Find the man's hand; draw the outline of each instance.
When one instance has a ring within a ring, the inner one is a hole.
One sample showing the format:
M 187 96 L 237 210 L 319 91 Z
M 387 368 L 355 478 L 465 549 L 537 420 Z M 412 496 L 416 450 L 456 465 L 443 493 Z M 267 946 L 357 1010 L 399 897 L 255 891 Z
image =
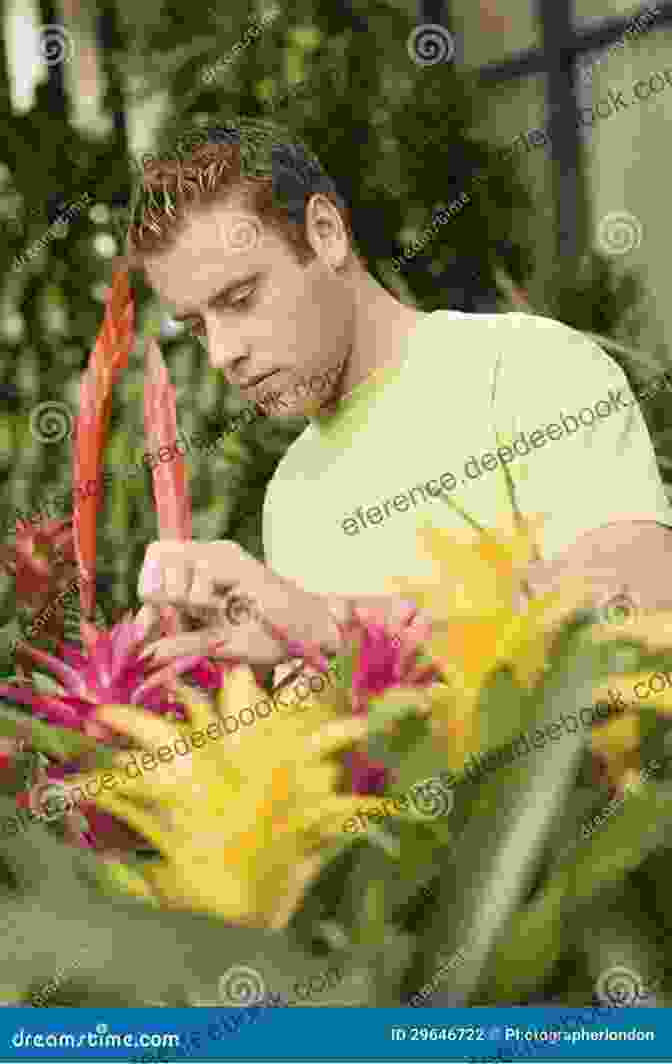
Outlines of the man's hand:
M 631 602 L 633 615 L 650 611 L 668 610 L 672 608 L 672 529 L 651 521 L 622 521 L 602 526 L 583 535 L 558 558 L 551 562 L 537 562 L 530 566 L 527 576 L 528 587 L 535 596 L 561 587 L 564 580 L 574 577 L 583 578 L 591 587 L 594 606 L 607 612 L 611 603 Z
M 176 606 L 186 621 L 201 628 L 174 638 L 162 639 L 149 645 L 146 652 L 153 650 L 159 660 L 185 654 L 200 654 L 260 665 L 274 665 L 292 658 L 284 643 L 273 635 L 273 626 L 285 630 L 290 640 L 320 644 L 327 653 L 335 653 L 339 644 L 338 628 L 331 615 L 327 599 L 307 592 L 269 570 L 232 541 L 217 541 L 208 543 L 169 541 L 155 541 L 147 550 L 137 592 L 150 611 L 141 610 L 143 621 L 153 620 L 148 632 L 156 628 L 159 606 Z
M 159 606 L 172 605 L 180 609 L 184 618 L 200 625 L 200 630 L 148 644 L 146 652 L 154 651 L 158 661 L 183 654 L 201 654 L 217 658 L 233 659 L 252 665 L 274 665 L 291 661 L 296 655 L 288 651 L 285 642 L 275 638 L 272 626 L 286 630 L 289 641 L 320 645 L 326 654 L 337 653 L 341 648 L 338 623 L 346 623 L 353 605 L 362 620 L 394 628 L 406 625 L 419 632 L 429 619 L 417 611 L 413 604 L 394 595 L 364 596 L 353 599 L 313 594 L 282 578 L 257 561 L 233 541 L 218 541 L 210 543 L 158 541 L 148 547 L 139 583 L 139 596 L 145 603 L 138 616 L 150 638 L 155 630 L 158 636 Z

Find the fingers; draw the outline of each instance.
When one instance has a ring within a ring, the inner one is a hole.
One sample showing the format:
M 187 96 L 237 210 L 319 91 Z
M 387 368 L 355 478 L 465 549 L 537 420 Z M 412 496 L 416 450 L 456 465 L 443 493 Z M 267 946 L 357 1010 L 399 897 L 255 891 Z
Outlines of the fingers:
M 148 645 L 143 652 L 141 659 L 154 653 L 156 662 L 168 660 L 185 655 L 198 655 L 206 657 L 226 657 L 225 649 L 231 638 L 230 628 L 226 627 L 210 628 L 200 632 L 189 633 L 178 637 L 161 639 Z
M 259 564 L 248 556 L 238 545 L 230 541 L 218 541 L 211 543 L 168 541 L 160 541 L 151 544 L 147 551 L 138 584 L 138 594 L 141 599 L 157 605 L 171 603 L 177 605 L 213 605 L 221 593 L 225 594 L 241 580 L 243 568 L 247 572 Z
M 192 572 L 191 566 L 187 563 L 183 564 L 167 561 L 159 568 L 160 564 L 157 560 L 153 571 L 156 575 L 157 585 L 157 595 L 159 591 L 158 584 L 159 575 L 161 579 L 160 593 L 170 602 L 177 604 L 183 604 L 188 601 Z
M 396 593 L 395 595 L 360 597 L 351 601 L 354 607 L 356 616 L 365 623 L 376 624 L 389 628 L 407 627 L 416 624 L 427 624 L 431 619 L 412 602 Z
M 209 562 L 199 561 L 193 564 L 191 586 L 188 592 L 188 605 L 196 607 L 204 607 L 211 606 L 217 599 L 214 587 L 214 572 Z
M 135 623 L 141 626 L 144 640 L 155 639 L 159 637 L 161 633 L 161 620 L 159 608 L 150 604 L 145 604 L 138 612 L 135 618 Z

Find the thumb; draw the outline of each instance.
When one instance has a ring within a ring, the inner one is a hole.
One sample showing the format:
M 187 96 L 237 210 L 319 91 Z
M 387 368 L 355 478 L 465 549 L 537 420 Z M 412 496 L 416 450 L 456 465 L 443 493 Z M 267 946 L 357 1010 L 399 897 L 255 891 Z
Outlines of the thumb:
M 141 626 L 144 641 L 161 638 L 161 620 L 159 608 L 149 604 L 145 604 L 138 612 L 135 618 L 135 623 Z

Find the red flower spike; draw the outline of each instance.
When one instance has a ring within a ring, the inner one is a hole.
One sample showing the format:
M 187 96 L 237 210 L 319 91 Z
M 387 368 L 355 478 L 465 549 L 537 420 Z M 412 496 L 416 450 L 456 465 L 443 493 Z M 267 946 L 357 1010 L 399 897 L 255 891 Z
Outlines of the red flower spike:
M 83 375 L 80 388 L 80 411 L 77 417 L 73 458 L 73 521 L 75 548 L 80 577 L 80 599 L 83 616 L 93 617 L 95 609 L 95 589 L 97 506 L 93 504 L 98 492 L 82 497 L 77 494 L 77 488 L 84 490 L 89 482 L 93 482 L 101 492 L 102 459 L 107 439 L 112 400 L 112 391 L 121 370 L 126 367 L 134 341 L 134 309 L 128 275 L 126 269 L 117 269 L 114 275 L 102 324 L 87 369 Z
M 40 524 L 16 522 L 16 540 L 14 544 L 0 547 L 0 567 L 15 580 L 16 604 L 32 609 L 33 617 L 50 606 L 49 615 L 45 614 L 40 626 L 42 637 L 62 638 L 64 630 L 64 609 L 57 597 L 72 584 L 76 572 L 74 546 L 70 520 L 46 519 Z M 20 650 L 14 661 L 29 673 L 33 668 Z
M 145 433 L 150 451 L 156 452 L 162 447 L 176 446 L 177 438 L 176 395 L 157 341 L 151 338 L 146 347 L 146 370 L 144 388 L 144 403 Z M 153 492 L 158 521 L 160 539 L 187 541 L 192 539 L 192 522 L 191 499 L 184 456 L 177 454 L 169 463 L 159 463 L 152 469 Z M 174 607 L 163 607 L 160 611 L 163 635 L 169 637 L 179 634 L 181 630 L 178 613 Z

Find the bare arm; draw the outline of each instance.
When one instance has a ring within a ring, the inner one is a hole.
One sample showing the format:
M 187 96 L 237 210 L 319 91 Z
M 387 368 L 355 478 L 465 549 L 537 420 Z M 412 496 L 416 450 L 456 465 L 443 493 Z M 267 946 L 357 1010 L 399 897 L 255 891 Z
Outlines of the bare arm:
M 557 588 L 567 576 L 584 577 L 594 588 L 594 605 L 603 607 L 619 595 L 628 596 L 635 606 L 643 610 L 672 609 L 672 529 L 652 521 L 609 523 L 584 534 L 559 558 L 549 562 L 536 562 L 529 569 L 528 582 L 533 594 L 539 594 Z
M 278 665 L 293 657 L 269 629 L 269 622 L 286 632 L 291 640 L 320 645 L 325 653 L 336 653 L 341 648 L 338 624 L 346 621 L 353 605 L 364 619 L 391 627 L 410 622 L 416 613 L 418 623 L 431 619 L 396 594 L 351 598 L 312 594 L 282 578 L 249 556 L 236 543 L 174 543 L 162 541 L 149 547 L 147 563 L 154 567 L 154 585 L 145 572 L 138 592 L 148 608 L 141 612 L 147 628 L 156 628 L 159 606 L 171 604 L 183 610 L 215 614 L 202 630 L 152 644 L 159 659 L 181 654 L 208 653 L 261 665 Z M 534 562 L 528 570 L 528 585 L 534 595 L 557 588 L 567 577 L 582 577 L 594 587 L 594 605 L 601 606 L 616 596 L 626 594 L 642 610 L 672 609 L 672 530 L 654 521 L 610 523 L 582 535 L 561 557 L 551 562 Z M 231 599 L 242 597 L 253 602 L 254 610 L 241 618 L 231 612 Z

